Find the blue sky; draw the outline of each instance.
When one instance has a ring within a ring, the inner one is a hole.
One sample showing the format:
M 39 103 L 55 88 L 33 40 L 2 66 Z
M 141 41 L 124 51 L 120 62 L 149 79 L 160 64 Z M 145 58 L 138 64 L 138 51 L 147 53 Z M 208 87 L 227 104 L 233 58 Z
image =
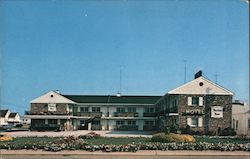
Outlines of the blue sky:
M 0 1 L 0 8 L 1 21 L 0 25 L 1 59 L 1 106 L 22 113 L 29 108 L 29 101 L 51 90 L 59 90 L 64 94 L 116 94 L 119 89 L 119 76 L 120 64 L 122 68 L 122 93 L 132 95 L 162 95 L 174 88 L 184 83 L 184 59 L 187 60 L 187 81 L 192 80 L 195 72 L 201 69 L 210 80 L 215 81 L 215 74 L 218 73 L 218 83 L 234 92 L 237 99 L 247 100 L 249 91 L 249 75 L 248 71 L 249 57 L 248 3 L 238 0 L 203 0 L 187 1 L 183 0 L 153 1 L 79 1 L 28 1 Z

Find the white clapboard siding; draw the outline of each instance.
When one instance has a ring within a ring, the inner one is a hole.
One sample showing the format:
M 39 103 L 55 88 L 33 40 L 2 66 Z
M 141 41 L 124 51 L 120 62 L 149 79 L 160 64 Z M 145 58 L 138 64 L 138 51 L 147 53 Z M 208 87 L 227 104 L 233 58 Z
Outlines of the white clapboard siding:
M 199 97 L 199 106 L 203 106 L 203 97 Z
M 203 123 L 203 119 L 204 118 L 200 117 L 198 119 L 198 127 L 202 127 Z
M 188 105 L 191 106 L 192 104 L 192 97 L 188 97 Z
M 192 122 L 192 119 L 191 118 L 187 118 L 187 125 L 191 126 Z

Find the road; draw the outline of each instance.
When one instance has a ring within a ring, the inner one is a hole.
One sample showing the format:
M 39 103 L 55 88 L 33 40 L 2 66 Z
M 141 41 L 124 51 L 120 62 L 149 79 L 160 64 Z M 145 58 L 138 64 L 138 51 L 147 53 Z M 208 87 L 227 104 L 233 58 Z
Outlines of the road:
M 124 156 L 111 156 L 107 155 L 103 156 L 93 156 L 89 155 L 85 156 L 59 155 L 52 155 L 54 156 L 48 155 L 50 156 L 44 155 L 39 156 L 39 155 L 34 156 L 30 155 L 24 155 L 18 156 L 8 155 L 6 156 L 2 156 L 2 158 L 0 156 L 0 159 L 48 159 L 48 158 L 51 159 L 167 159 L 165 158 L 170 159 L 239 159 L 239 157 L 237 156 L 130 156 L 132 155 Z M 249 156 L 240 156 L 240 159 L 249 159 Z

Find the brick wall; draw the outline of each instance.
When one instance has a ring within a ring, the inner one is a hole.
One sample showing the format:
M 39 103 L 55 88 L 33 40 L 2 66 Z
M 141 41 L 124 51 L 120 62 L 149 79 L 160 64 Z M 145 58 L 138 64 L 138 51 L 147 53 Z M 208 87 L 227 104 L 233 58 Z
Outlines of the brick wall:
M 32 103 L 31 106 L 31 112 L 29 113 L 34 114 L 48 114 L 61 115 L 69 113 L 67 111 L 67 104 L 60 103 L 56 104 L 56 111 L 50 112 L 48 110 L 48 104 L 46 103 Z
M 231 123 L 232 111 L 232 96 L 218 95 L 179 95 L 178 103 L 179 123 L 179 127 L 184 129 L 187 125 L 187 118 L 190 117 L 197 117 L 202 118 L 202 127 L 198 127 L 192 128 L 191 129 L 195 131 L 206 132 L 210 131 L 211 132 L 217 132 L 220 126 L 221 130 L 226 129 L 224 128 L 230 127 Z M 194 107 L 192 106 L 188 106 L 188 97 L 192 97 L 195 96 L 203 97 L 203 100 L 204 106 L 198 106 Z M 211 118 L 211 106 L 222 106 L 223 108 L 223 118 Z M 197 110 L 201 112 L 204 112 L 204 115 L 187 115 L 185 114 L 186 110 Z

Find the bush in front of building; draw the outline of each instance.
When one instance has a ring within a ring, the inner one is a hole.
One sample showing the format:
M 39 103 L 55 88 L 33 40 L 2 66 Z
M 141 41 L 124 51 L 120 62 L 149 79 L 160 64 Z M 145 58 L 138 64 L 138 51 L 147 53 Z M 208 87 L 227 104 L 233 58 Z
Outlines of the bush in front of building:
M 236 133 L 233 128 L 228 127 L 228 128 L 223 129 L 219 134 L 219 136 L 235 136 L 236 134 Z
M 85 139 L 98 138 L 102 137 L 101 136 L 101 135 L 94 132 L 90 132 L 87 134 L 78 136 L 78 138 Z
M 13 139 L 11 135 L 5 134 L 0 134 L 0 141 L 12 141 Z
M 153 135 L 151 139 L 154 142 L 163 142 L 167 143 L 172 142 L 195 142 L 195 138 L 193 136 L 186 134 L 177 134 L 171 133 L 167 134 L 163 133 L 159 133 L 154 135 Z

